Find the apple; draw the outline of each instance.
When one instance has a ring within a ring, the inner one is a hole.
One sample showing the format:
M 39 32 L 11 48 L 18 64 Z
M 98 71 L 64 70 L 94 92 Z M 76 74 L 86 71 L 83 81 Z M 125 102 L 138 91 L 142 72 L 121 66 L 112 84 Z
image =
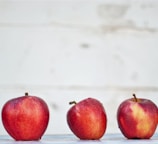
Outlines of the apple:
M 133 94 L 134 98 L 131 98 L 124 101 L 119 105 L 117 112 L 117 120 L 120 130 L 124 136 L 128 139 L 150 139 L 153 135 L 154 134 L 157 127 L 158 121 L 158 109 L 156 105 L 150 100 L 149 99 L 137 98 L 135 94 Z
M 27 94 L 29 93 L 25 93 L 25 96 L 22 96 L 11 99 L 5 103 L 3 107 L 2 108 L 2 113 L 1 111 L 2 117 L 2 122 L 4 127 L 8 133 L 11 137 L 18 141 L 25 141 L 40 140 L 46 129 L 49 121 L 49 110 L 47 105 L 45 101 L 40 98 L 36 96 L 31 96 Z
M 70 129 L 79 139 L 86 140 L 97 140 L 101 138 L 104 134 L 106 130 L 107 122 L 107 118 L 105 110 L 101 102 L 96 99 L 92 98 L 87 98 L 77 103 L 74 101 L 69 103 L 71 104 L 75 104 L 68 110 L 67 115 L 67 123 Z

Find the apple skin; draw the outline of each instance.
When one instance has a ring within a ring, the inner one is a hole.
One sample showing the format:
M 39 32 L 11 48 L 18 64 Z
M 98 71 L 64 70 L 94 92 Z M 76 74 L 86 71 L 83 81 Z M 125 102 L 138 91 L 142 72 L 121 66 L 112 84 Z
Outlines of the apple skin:
M 71 107 L 67 113 L 67 121 L 68 125 L 71 130 L 79 139 L 86 140 L 97 140 L 101 138 L 104 134 L 106 130 L 107 122 L 107 118 L 105 110 L 102 104 L 97 100 L 93 98 L 88 98 L 83 100 L 78 103 L 75 103 L 75 105 Z
M 128 139 L 150 139 L 153 135 L 154 134 L 157 127 L 158 117 L 158 109 L 156 105 L 151 100 L 140 98 L 139 99 L 135 97 L 135 98 L 128 99 L 124 101 L 119 105 L 117 113 L 117 119 L 118 125 L 123 135 Z
M 29 96 L 26 92 L 25 96 L 17 97 L 10 100 L 5 103 L 2 109 L 2 113 L 1 111 L 2 117 L 2 122 L 4 127 L 10 136 L 16 140 L 17 141 L 27 141 L 40 140 L 46 129 L 49 121 L 49 110 L 47 105 L 45 102 L 45 101 L 38 97 L 34 96 Z

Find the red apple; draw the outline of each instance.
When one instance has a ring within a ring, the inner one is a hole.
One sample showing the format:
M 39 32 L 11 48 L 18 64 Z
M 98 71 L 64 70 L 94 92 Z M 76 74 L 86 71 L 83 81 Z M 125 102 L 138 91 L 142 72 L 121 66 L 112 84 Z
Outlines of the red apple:
M 157 127 L 158 117 L 158 109 L 156 105 L 151 100 L 140 98 L 136 98 L 135 94 L 133 94 L 134 98 L 128 99 L 122 102 L 118 108 L 117 115 L 117 117 L 118 125 L 122 133 L 126 138 L 131 139 L 148 139 L 152 137 Z
M 16 140 L 28 141 L 33 140 L 40 140 L 45 131 L 47 127 L 49 120 L 49 110 L 47 105 L 45 102 L 45 101 L 38 97 L 34 96 L 29 96 L 27 92 L 25 95 L 26 96 L 23 96 L 12 99 L 5 103 L 2 109 L 2 119 L 3 125 L 6 130 L 10 136 L 14 138 Z
M 74 102 L 70 102 L 70 104 L 75 104 L 75 105 L 71 107 L 67 113 L 67 122 L 69 127 L 74 134 L 79 138 L 85 140 L 97 140 L 101 138 L 104 134 L 106 130 L 107 120 L 106 113 L 102 104 L 97 100 L 93 98 L 88 98 L 83 100 L 78 103 Z

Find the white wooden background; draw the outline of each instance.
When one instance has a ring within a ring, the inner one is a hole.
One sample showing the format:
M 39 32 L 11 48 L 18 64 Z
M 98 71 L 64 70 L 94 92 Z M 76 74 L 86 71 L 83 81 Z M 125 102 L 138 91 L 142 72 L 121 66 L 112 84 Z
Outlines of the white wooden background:
M 11 98 L 24 95 L 26 91 L 33 95 L 43 98 L 48 104 L 51 116 L 48 128 L 45 134 L 52 134 L 71 133 L 66 122 L 66 113 L 70 107 L 68 103 L 72 100 L 79 101 L 90 96 L 96 98 L 102 102 L 106 110 L 108 118 L 108 122 L 107 133 L 111 133 L 120 132 L 117 125 L 116 118 L 116 112 L 119 104 L 124 100 L 131 97 L 132 93 L 136 93 L 138 97 L 143 97 L 153 100 L 157 105 L 158 87 L 158 0 L 65 0 L 0 0 L 0 100 L 0 110 L 4 103 Z M 0 120 L 0 134 L 6 134 L 1 122 Z

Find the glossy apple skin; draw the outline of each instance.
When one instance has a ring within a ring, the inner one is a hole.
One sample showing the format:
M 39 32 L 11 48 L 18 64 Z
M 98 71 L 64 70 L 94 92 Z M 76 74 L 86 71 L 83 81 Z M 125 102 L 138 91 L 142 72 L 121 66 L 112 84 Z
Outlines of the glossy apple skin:
M 122 102 L 119 107 L 117 113 L 117 119 L 118 125 L 122 133 L 126 138 L 131 139 L 150 139 L 153 135 L 154 134 L 157 127 L 158 117 L 158 109 L 156 105 L 151 100 L 145 99 L 138 99 L 138 102 L 136 102 L 134 98 L 130 99 L 129 99 Z
M 107 122 L 107 118 L 105 110 L 102 104 L 97 100 L 93 98 L 88 98 L 83 100 L 71 107 L 67 113 L 67 122 L 69 127 L 74 134 L 79 138 L 83 140 L 97 140 L 101 138 L 104 134 L 106 130 Z
M 12 99 L 5 103 L 2 109 L 2 119 L 3 125 L 6 130 L 11 137 L 18 141 L 25 141 L 40 140 L 46 129 L 49 121 L 49 110 L 47 105 L 45 102 L 45 101 L 38 97 L 34 96 L 23 96 L 19 97 Z

